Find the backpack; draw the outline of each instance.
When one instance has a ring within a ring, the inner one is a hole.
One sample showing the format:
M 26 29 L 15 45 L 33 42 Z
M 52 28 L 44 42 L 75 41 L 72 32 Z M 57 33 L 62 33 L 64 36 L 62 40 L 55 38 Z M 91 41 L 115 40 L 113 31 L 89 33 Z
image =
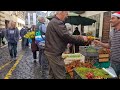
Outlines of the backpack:
M 36 27 L 35 36 L 35 41 L 37 44 L 41 42 L 45 41 L 45 34 L 42 30 L 42 24 L 40 23 L 38 23 Z

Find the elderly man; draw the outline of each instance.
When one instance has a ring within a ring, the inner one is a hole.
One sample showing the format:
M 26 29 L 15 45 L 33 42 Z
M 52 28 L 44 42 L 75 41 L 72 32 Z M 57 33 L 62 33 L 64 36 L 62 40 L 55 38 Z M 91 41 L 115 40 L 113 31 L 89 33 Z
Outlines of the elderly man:
M 103 47 L 112 49 L 111 50 L 110 60 L 111 62 L 111 66 L 115 71 L 118 77 L 119 77 L 120 73 L 120 12 L 117 12 L 113 14 L 112 15 L 110 22 L 112 27 L 114 27 L 114 31 L 113 29 L 110 34 L 110 39 L 109 43 L 103 43 L 99 41 L 95 40 L 94 43 L 97 45 L 101 45 Z
M 64 62 L 62 58 L 62 54 L 65 50 L 68 43 L 71 43 L 80 45 L 81 43 L 82 42 L 87 41 L 87 37 L 79 35 L 71 35 L 67 29 L 64 22 L 65 20 L 68 16 L 68 11 L 57 11 L 55 16 L 49 23 L 47 27 L 46 35 L 45 48 L 45 54 L 49 62 L 49 68 L 50 66 L 49 71 L 50 77 L 48 78 L 55 79 L 65 79 L 66 77 L 66 73 L 65 66 Z
M 39 37 L 41 37 L 37 39 L 36 37 L 36 41 L 39 48 L 39 62 L 41 67 L 42 73 L 43 80 L 44 79 L 46 79 L 48 75 L 47 75 L 46 71 L 47 73 L 48 67 L 48 63 L 44 54 L 45 40 L 46 27 L 44 23 L 45 21 L 44 17 L 38 17 L 38 22 L 36 26 L 36 32 L 39 33 Z M 41 40 L 42 38 L 42 42 Z M 41 38 L 41 39 L 40 40 L 40 38 Z
M 6 31 L 6 36 L 5 34 L 6 39 L 8 42 L 8 47 L 11 58 L 11 60 L 16 60 L 17 50 L 17 44 L 19 40 L 19 31 L 16 27 L 16 23 L 12 21 L 9 22 L 9 27 Z

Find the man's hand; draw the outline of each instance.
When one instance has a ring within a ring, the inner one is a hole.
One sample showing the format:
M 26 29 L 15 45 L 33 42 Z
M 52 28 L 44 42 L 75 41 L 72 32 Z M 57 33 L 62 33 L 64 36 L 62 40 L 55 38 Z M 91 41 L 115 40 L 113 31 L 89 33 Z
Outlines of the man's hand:
M 93 41 L 96 46 L 97 46 L 101 45 L 101 41 L 95 40 Z
M 89 41 L 88 40 L 88 37 L 86 36 L 82 36 L 85 42 Z

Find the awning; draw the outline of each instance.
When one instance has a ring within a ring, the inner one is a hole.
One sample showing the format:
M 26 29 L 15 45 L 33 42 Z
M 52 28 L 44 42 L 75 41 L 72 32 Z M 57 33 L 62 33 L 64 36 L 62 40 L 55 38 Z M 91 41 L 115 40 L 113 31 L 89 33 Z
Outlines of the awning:
M 97 21 L 86 17 L 78 16 L 70 16 L 72 17 L 68 17 L 68 19 L 64 22 L 69 23 L 73 25 L 83 25 L 84 26 L 91 25 Z
M 72 25 L 83 25 L 84 26 L 91 25 L 97 21 L 86 17 L 83 17 L 78 14 L 72 13 L 71 12 L 68 16 L 68 17 L 65 22 L 66 23 L 70 23 Z M 46 18 L 50 20 L 54 17 L 50 16 L 48 17 Z

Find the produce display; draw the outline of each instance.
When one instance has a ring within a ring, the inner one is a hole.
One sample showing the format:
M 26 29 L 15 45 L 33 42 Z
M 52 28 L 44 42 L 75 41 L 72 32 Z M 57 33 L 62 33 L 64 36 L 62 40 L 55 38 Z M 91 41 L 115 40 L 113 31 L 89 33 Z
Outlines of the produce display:
M 98 50 L 99 56 L 99 62 L 105 62 L 109 61 L 109 57 L 110 51 L 109 49 L 102 48 Z
M 88 40 L 91 41 L 95 39 L 95 37 L 93 36 L 87 36 Z
M 83 79 L 103 79 L 112 78 L 112 76 L 110 76 L 107 72 L 102 69 L 99 69 L 103 67 L 108 67 L 109 65 L 110 64 L 106 62 L 110 60 L 109 59 L 110 50 L 102 48 L 98 49 L 92 46 L 80 46 L 80 53 L 68 54 L 63 53 L 62 56 L 63 60 L 64 59 L 66 71 L 68 76 L 70 76 L 67 78 L 73 79 L 74 77 L 74 70 L 76 71 L 79 76 Z M 105 63 L 104 65 L 101 63 Z M 81 61 L 84 60 L 83 62 Z
M 98 51 L 93 47 L 92 46 L 88 46 L 87 48 L 86 46 L 86 52 L 94 53 Z
M 76 60 L 78 61 L 74 61 L 70 63 L 65 65 L 67 73 L 69 73 L 72 79 L 73 77 L 73 72 L 74 68 L 79 67 L 84 67 L 91 68 L 95 68 L 92 63 L 88 62 L 83 63 L 81 62 L 79 61 L 81 60 Z
M 24 37 L 30 39 L 35 38 L 35 31 L 30 31 L 32 32 L 28 32 L 28 33 L 24 35 Z
M 75 70 L 82 79 L 103 79 L 112 78 L 112 76 L 111 76 L 105 71 L 103 69 L 93 68 L 80 67 L 76 67 L 78 68 L 75 68 Z
M 99 54 L 110 54 L 110 50 L 105 48 L 100 48 L 98 51 Z
M 67 74 L 68 72 L 72 79 L 73 77 L 73 70 L 75 67 L 79 67 L 80 63 L 80 61 L 78 60 L 76 61 L 74 61 L 66 65 L 65 66 L 67 72 Z
M 78 61 L 79 59 L 80 62 L 84 62 L 84 56 L 83 55 L 79 53 L 69 54 L 64 54 L 63 52 L 62 57 L 64 60 L 65 64 L 68 64 L 74 61 Z
M 76 58 L 81 57 L 80 53 L 70 54 L 64 54 L 63 52 L 62 57 L 63 58 Z

